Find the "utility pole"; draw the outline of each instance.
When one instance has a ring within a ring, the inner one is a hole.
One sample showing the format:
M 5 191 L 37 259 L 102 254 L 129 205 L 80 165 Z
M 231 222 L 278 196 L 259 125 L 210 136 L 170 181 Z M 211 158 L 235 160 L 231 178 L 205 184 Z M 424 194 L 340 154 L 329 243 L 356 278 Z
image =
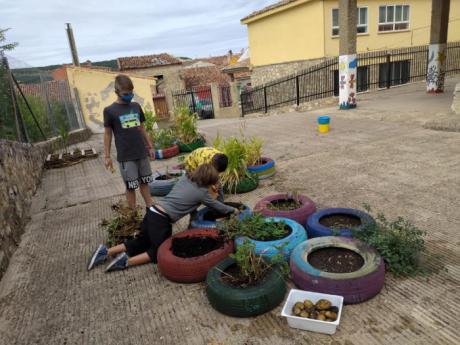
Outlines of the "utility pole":
M 72 28 L 70 23 L 66 23 L 67 29 L 66 29 L 70 47 L 73 63 L 73 65 L 79 67 L 80 65 L 78 57 L 78 55 L 75 42 Z

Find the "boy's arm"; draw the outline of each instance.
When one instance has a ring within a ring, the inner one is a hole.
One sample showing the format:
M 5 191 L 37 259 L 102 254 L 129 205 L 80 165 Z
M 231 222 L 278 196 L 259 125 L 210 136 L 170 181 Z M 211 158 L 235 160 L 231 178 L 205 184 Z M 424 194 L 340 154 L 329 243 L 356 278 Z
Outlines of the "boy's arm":
M 110 127 L 105 127 L 104 138 L 104 144 L 105 164 L 106 168 L 110 169 L 112 173 L 114 169 L 113 167 L 113 163 L 110 154 L 112 138 L 112 128 Z
M 141 124 L 139 128 L 144 139 L 147 144 L 147 148 L 149 152 L 149 155 L 151 159 L 155 159 L 155 152 L 154 152 L 152 143 L 150 137 L 147 132 L 143 124 Z
M 208 191 L 206 191 L 202 200 L 201 201 L 204 205 L 214 209 L 222 213 L 234 213 L 238 211 L 238 210 L 219 201 L 213 198 Z

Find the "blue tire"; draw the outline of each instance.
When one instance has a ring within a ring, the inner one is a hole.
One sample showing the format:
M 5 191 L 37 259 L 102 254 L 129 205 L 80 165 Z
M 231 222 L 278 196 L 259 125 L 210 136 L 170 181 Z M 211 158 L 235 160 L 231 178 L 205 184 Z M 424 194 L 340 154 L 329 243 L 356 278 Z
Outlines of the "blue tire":
M 235 244 L 237 248 L 247 240 L 255 245 L 255 254 L 264 256 L 269 258 L 280 253 L 284 255 L 287 261 L 288 260 L 294 248 L 299 244 L 307 240 L 307 233 L 302 225 L 290 219 L 281 217 L 268 217 L 264 219 L 268 222 L 279 222 L 284 221 L 292 230 L 290 234 L 286 237 L 278 240 L 270 241 L 260 241 L 252 239 L 248 237 L 239 237 L 235 239 Z M 285 245 L 281 251 L 276 248 Z
M 272 176 L 276 173 L 275 162 L 272 158 L 265 157 L 260 158 L 265 162 L 264 164 L 253 166 L 249 166 L 248 165 L 247 170 L 254 174 L 258 176 L 259 180 L 265 179 L 270 177 Z
M 204 220 L 204 216 L 207 211 L 208 213 L 208 207 L 204 207 L 198 211 L 197 212 L 195 217 L 191 220 L 190 224 L 190 228 L 216 228 L 218 223 L 220 223 L 218 221 L 214 221 Z M 252 210 L 247 205 L 243 205 L 244 209 L 240 212 L 239 217 L 241 219 L 246 216 L 251 216 L 252 214 Z
M 352 230 L 349 228 L 343 228 L 335 230 L 321 224 L 319 220 L 323 217 L 332 215 L 337 214 L 341 214 L 353 216 L 359 218 L 361 224 L 355 228 L 358 231 L 362 231 L 366 230 L 370 226 L 375 225 L 375 221 L 370 215 L 365 212 L 356 209 L 346 208 L 326 208 L 318 211 L 312 214 L 308 219 L 306 224 L 306 228 L 309 238 L 338 235 L 344 237 L 352 237 Z

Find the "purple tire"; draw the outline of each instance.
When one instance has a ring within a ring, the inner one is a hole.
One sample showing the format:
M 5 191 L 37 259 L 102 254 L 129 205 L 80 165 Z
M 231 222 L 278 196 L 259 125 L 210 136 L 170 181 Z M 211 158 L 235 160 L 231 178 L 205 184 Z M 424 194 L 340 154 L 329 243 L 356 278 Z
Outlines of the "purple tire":
M 256 204 L 254 209 L 254 213 L 260 213 L 266 217 L 282 217 L 294 220 L 300 224 L 305 224 L 309 216 L 316 211 L 316 206 L 314 202 L 308 197 L 303 195 L 299 195 L 296 197 L 302 205 L 300 208 L 293 210 L 289 211 L 273 210 L 268 208 L 268 205 L 273 201 L 280 200 L 293 199 L 287 195 L 289 194 L 275 194 L 263 198 Z
M 331 236 L 327 237 L 320 237 L 311 239 L 300 244 L 295 248 L 291 256 L 290 264 L 292 281 L 301 289 L 316 292 L 338 295 L 343 296 L 345 304 L 354 304 L 363 302 L 370 299 L 379 293 L 384 285 L 385 271 L 385 266 L 384 261 L 374 248 L 359 240 L 342 237 Z M 308 263 L 307 259 L 309 254 L 315 250 L 328 247 L 337 247 L 351 250 L 361 255 L 364 260 L 363 266 L 356 271 L 348 273 L 332 273 L 321 271 Z

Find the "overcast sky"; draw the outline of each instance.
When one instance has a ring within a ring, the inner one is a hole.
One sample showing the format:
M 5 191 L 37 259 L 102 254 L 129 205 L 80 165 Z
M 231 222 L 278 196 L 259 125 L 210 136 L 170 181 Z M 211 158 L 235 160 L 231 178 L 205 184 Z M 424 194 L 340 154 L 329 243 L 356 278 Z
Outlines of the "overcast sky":
M 19 46 L 9 53 L 13 67 L 19 67 L 23 63 L 33 66 L 67 63 L 72 62 L 65 30 L 65 22 L 71 22 L 74 31 L 80 62 L 88 59 L 94 61 L 112 59 L 125 56 L 142 55 L 166 52 L 177 56 L 200 57 L 223 54 L 230 49 L 237 51 L 248 45 L 246 27 L 240 23 L 240 19 L 254 11 L 276 2 L 276 0 L 171 0 L 167 1 L 149 0 L 92 0 L 0 0 L 0 28 L 12 28 L 6 34 L 9 42 L 18 42 Z

